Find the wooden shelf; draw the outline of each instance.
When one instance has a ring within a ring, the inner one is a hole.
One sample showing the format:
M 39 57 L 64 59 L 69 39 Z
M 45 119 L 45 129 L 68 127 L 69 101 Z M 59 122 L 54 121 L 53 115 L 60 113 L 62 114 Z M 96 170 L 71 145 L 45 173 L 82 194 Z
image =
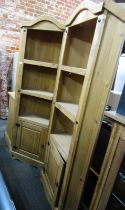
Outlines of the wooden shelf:
M 90 167 L 90 172 L 91 170 L 94 174 L 95 175 L 98 177 L 99 177 L 99 173 L 92 167 Z
M 38 125 L 43 126 L 48 128 L 49 122 L 49 120 L 45 118 L 39 117 L 34 115 L 31 115 L 27 116 L 19 116 L 19 120 L 26 121 L 26 122 L 38 124 Z
M 57 149 L 65 161 L 67 161 L 69 152 L 70 145 L 72 136 L 71 135 L 63 134 L 52 134 L 51 133 L 50 138 L 54 143 L 56 145 Z
M 53 93 L 46 91 L 32 90 L 23 90 L 22 88 L 21 93 L 23 94 L 32 96 L 45 99 L 50 100 L 54 99 L 53 98 Z
M 73 122 L 75 122 L 76 115 L 78 110 L 78 104 L 67 103 L 63 102 L 56 102 L 55 107 L 56 105 L 56 109 L 57 108 L 65 115 Z
M 84 76 L 86 72 L 86 69 L 81 68 L 73 67 L 62 65 L 61 69 L 66 72 L 72 73 Z
M 39 66 L 48 67 L 53 69 L 57 69 L 58 65 L 55 63 L 44 62 L 32 60 L 26 59 L 24 59 L 24 63 L 27 64 Z

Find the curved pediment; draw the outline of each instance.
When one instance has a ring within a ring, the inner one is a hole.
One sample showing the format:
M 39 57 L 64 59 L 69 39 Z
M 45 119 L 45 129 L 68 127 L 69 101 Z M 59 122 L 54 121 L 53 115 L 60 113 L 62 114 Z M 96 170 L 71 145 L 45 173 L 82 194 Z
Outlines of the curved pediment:
M 35 20 L 28 21 L 24 21 L 23 25 L 21 26 L 24 27 L 29 27 L 35 29 L 51 30 L 64 30 L 65 28 L 64 24 L 60 23 L 57 19 L 49 15 L 42 15 L 44 16 L 40 16 L 34 19 Z
M 125 21 L 125 2 L 122 0 L 116 0 L 118 1 L 110 0 L 105 0 L 104 7 L 105 8 L 113 14 L 123 21 Z
M 65 25 L 67 26 L 72 25 L 74 21 L 77 22 L 77 21 L 80 22 L 82 18 L 84 21 L 84 15 L 87 21 L 87 17 L 88 19 L 92 19 L 97 16 L 95 15 L 101 12 L 103 7 L 103 3 L 98 3 L 98 4 L 88 0 L 86 0 L 80 4 L 69 18 L 66 22 Z

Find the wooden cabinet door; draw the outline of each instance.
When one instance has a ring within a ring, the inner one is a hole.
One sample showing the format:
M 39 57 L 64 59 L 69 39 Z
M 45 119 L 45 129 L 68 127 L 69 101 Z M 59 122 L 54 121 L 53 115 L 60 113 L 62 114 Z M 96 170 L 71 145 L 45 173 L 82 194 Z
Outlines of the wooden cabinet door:
M 59 194 L 59 190 L 61 186 L 61 183 L 63 175 L 64 166 L 64 162 L 62 158 L 56 148 L 54 144 L 52 143 L 51 142 L 48 146 L 48 156 L 46 165 L 45 170 L 42 174 L 42 180 L 46 193 L 46 194 L 51 205 L 52 206 L 56 206 Z
M 19 122 L 20 125 L 18 129 L 17 136 L 17 142 L 16 146 L 18 147 L 18 152 L 19 152 L 24 155 L 25 155 L 34 159 L 43 161 L 45 149 L 45 145 L 47 137 L 47 130 L 46 128 L 35 125 L 25 122 Z

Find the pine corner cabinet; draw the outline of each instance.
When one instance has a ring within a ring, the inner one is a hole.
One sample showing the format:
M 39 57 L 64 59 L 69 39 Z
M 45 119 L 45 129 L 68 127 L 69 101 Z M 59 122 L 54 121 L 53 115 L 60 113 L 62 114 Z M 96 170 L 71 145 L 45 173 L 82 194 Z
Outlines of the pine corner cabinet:
M 32 21 L 24 22 L 22 29 L 19 60 L 18 65 L 15 96 L 15 100 L 12 101 L 12 93 L 10 95 L 8 124 L 6 134 L 6 138 L 13 158 L 17 158 L 39 167 L 41 170 L 41 181 L 43 185 L 49 202 L 53 210 L 103 210 L 98 208 L 100 192 L 98 187 L 102 178 L 105 173 L 103 167 L 110 142 L 106 143 L 103 139 L 98 137 L 106 102 L 112 83 L 116 71 L 117 61 L 123 45 L 125 33 L 125 4 L 116 2 L 112 0 L 97 4 L 93 2 L 85 0 L 75 11 L 65 24 L 61 23 L 54 18 L 49 16 L 41 16 Z M 102 156 L 98 155 L 100 150 L 102 150 Z M 108 132 L 107 137 L 111 138 Z M 103 124 L 104 128 L 108 125 Z
M 58 65 L 60 58 L 60 53 L 62 42 L 64 26 L 54 19 L 47 16 L 43 16 L 33 21 L 24 23 L 22 27 L 22 31 L 20 48 L 20 52 L 18 66 L 17 78 L 16 89 L 14 117 L 13 140 L 11 137 L 12 153 L 13 157 L 21 159 L 40 167 L 44 165 L 44 160 L 45 148 L 47 140 L 47 136 L 49 127 L 49 121 L 51 113 L 52 106 L 54 99 L 55 81 L 56 81 Z

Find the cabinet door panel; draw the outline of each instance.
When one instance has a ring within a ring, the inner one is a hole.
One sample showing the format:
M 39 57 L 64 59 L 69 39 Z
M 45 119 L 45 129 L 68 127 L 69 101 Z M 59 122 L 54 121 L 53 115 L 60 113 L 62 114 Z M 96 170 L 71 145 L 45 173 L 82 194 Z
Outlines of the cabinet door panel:
M 22 127 L 21 138 L 21 143 L 20 147 L 21 149 L 31 153 L 34 154 L 38 155 L 39 151 L 40 139 L 40 133 L 41 132 L 37 131 L 24 127 Z
M 43 161 L 44 157 L 45 147 L 47 136 L 47 129 L 41 126 L 39 126 L 29 123 L 21 121 L 19 121 L 19 125 L 17 135 L 17 142 L 16 144 L 18 148 L 18 153 L 20 153 L 21 154 L 37 160 Z
M 58 184 L 59 179 L 58 181 L 58 175 L 60 180 L 60 175 L 62 170 L 63 164 L 62 158 L 61 158 L 54 145 L 52 144 L 49 146 L 51 147 L 50 150 L 48 160 L 46 171 L 47 175 L 48 175 L 48 179 L 53 193 L 53 195 L 56 188 L 59 183 Z
M 62 158 L 58 152 L 54 144 L 51 143 L 48 147 L 48 156 L 46 165 L 45 170 L 42 174 L 42 181 L 45 188 L 46 193 L 49 201 L 52 207 L 53 206 L 57 204 L 58 197 L 59 195 L 59 191 L 61 184 L 63 174 L 64 166 L 64 162 Z

